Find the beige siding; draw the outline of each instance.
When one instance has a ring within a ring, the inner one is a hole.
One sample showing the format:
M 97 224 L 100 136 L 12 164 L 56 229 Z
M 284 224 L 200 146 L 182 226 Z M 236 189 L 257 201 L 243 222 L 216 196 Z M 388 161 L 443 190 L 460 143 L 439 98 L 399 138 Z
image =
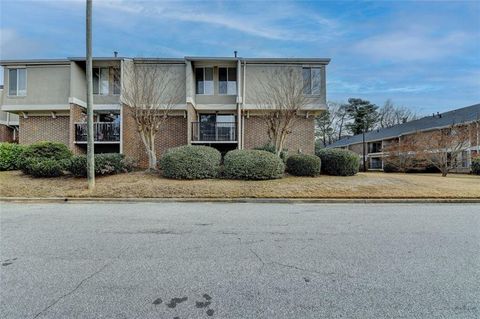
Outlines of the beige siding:
M 78 99 L 86 103 L 86 77 L 85 70 L 76 62 L 71 62 L 71 78 L 70 97 Z

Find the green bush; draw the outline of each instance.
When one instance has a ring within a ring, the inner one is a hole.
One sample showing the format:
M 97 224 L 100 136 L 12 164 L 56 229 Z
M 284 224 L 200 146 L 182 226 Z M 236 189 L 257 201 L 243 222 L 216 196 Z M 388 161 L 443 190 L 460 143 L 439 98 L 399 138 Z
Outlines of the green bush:
M 318 151 L 317 156 L 320 157 L 322 165 L 322 172 L 329 175 L 346 176 L 351 176 L 357 174 L 359 169 L 359 162 L 360 160 L 358 155 L 352 151 L 340 149 L 323 149 Z
M 224 174 L 226 178 L 253 180 L 261 180 L 281 178 L 283 175 L 285 168 L 283 161 L 276 155 L 266 151 L 260 150 L 234 150 L 227 153 L 224 159 Z
M 65 144 L 53 142 L 41 142 L 32 144 L 24 148 L 23 152 L 19 155 L 18 166 L 24 173 L 39 177 L 43 177 L 58 176 L 62 174 L 62 172 L 68 168 L 72 154 Z
M 198 146 L 187 145 L 169 149 L 162 157 L 159 164 L 162 170 L 162 175 L 168 178 L 183 179 L 198 179 L 213 178 L 217 177 L 220 169 L 221 157 L 221 153 L 214 148 L 206 146 Z
M 271 153 L 276 154 L 275 146 L 271 143 L 268 143 L 262 146 L 253 148 L 255 150 L 261 150 L 266 151 Z M 288 149 L 283 149 L 281 153 L 280 152 L 280 157 L 284 163 L 286 163 L 288 156 Z
M 315 176 L 320 174 L 321 166 L 321 162 L 320 158 L 314 155 L 300 154 L 296 154 L 288 157 L 286 164 L 287 168 L 287 172 L 293 175 L 298 176 Z
M 133 167 L 131 162 L 122 154 L 116 153 L 107 153 L 103 154 L 94 154 L 95 170 L 95 175 L 105 175 L 129 172 L 131 171 Z M 86 155 L 79 155 L 73 157 L 70 162 L 69 169 L 68 169 L 73 175 L 81 177 L 87 177 L 87 160 Z
M 24 149 L 23 145 L 12 143 L 0 143 L 0 171 L 13 170 L 18 169 L 18 162 L 20 155 Z
M 473 158 L 472 161 L 471 166 L 472 174 L 479 175 L 480 175 L 480 156 Z

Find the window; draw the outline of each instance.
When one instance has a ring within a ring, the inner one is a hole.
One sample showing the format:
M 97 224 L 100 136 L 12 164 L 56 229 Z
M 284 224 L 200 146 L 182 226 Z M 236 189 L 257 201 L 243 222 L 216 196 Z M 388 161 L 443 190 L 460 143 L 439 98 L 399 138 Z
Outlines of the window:
M 9 87 L 8 94 L 11 96 L 26 96 L 26 69 L 24 68 L 18 68 L 14 69 L 9 69 Z
M 304 94 L 307 95 L 319 95 L 321 92 L 321 69 L 319 68 L 303 68 L 303 86 Z
M 108 95 L 109 93 L 109 68 L 93 68 L 93 94 Z
M 121 94 L 121 76 L 120 69 L 118 68 L 113 68 L 113 94 L 117 95 Z
M 196 94 L 213 95 L 214 92 L 213 87 L 214 89 L 213 80 L 213 68 L 196 68 L 195 72 L 196 78 Z
M 467 168 L 468 166 L 468 151 L 462 151 L 461 156 L 461 167 L 463 168 Z
M 237 69 L 235 68 L 230 68 L 220 67 L 219 70 L 219 94 L 231 95 L 235 95 L 237 94 L 237 90 L 236 86 L 237 86 L 236 80 L 237 74 Z

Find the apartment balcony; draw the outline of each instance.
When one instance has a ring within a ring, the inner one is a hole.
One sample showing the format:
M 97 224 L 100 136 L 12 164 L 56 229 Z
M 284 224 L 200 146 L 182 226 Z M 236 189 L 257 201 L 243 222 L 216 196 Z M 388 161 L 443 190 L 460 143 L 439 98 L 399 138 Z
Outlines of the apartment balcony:
M 94 139 L 95 143 L 101 144 L 102 143 L 106 144 L 113 143 L 120 143 L 120 124 L 113 122 L 94 122 Z M 87 123 L 75 123 L 75 142 L 79 144 L 87 143 Z
M 191 135 L 192 139 L 192 143 L 236 143 L 237 141 L 236 122 L 192 122 L 192 127 L 191 125 L 192 133 Z

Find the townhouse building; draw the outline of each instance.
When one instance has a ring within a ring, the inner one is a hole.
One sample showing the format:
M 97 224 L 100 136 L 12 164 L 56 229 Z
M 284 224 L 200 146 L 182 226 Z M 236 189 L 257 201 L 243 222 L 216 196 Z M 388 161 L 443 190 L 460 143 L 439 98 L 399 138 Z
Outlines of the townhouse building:
M 128 82 L 123 78 L 128 76 L 126 70 L 133 65 L 143 65 L 147 67 L 166 66 L 179 81 L 179 101 L 170 112 L 155 141 L 157 152 L 159 156 L 169 148 L 187 144 L 211 145 L 223 151 L 233 149 L 247 149 L 261 146 L 269 142 L 267 129 L 260 116 L 264 110 L 255 89 L 268 79 L 262 75 L 273 70 L 277 72 L 294 72 L 302 85 L 308 103 L 297 111 L 296 125 L 289 136 L 286 147 L 291 152 L 314 153 L 315 117 L 326 109 L 326 67 L 331 59 L 324 58 L 257 58 L 223 57 L 143 58 L 108 57 L 93 58 L 93 87 L 95 152 L 119 152 L 135 160 L 142 166 L 146 165 L 147 157 L 133 118 L 129 113 L 129 108 L 123 103 L 122 95 Z M 1 110 L 18 116 L 18 142 L 23 145 L 45 140 L 65 143 L 76 154 L 86 153 L 86 93 L 85 58 L 74 58 L 62 59 L 6 60 L 0 62 L 4 69 L 4 81 L 5 91 L 0 101 Z

